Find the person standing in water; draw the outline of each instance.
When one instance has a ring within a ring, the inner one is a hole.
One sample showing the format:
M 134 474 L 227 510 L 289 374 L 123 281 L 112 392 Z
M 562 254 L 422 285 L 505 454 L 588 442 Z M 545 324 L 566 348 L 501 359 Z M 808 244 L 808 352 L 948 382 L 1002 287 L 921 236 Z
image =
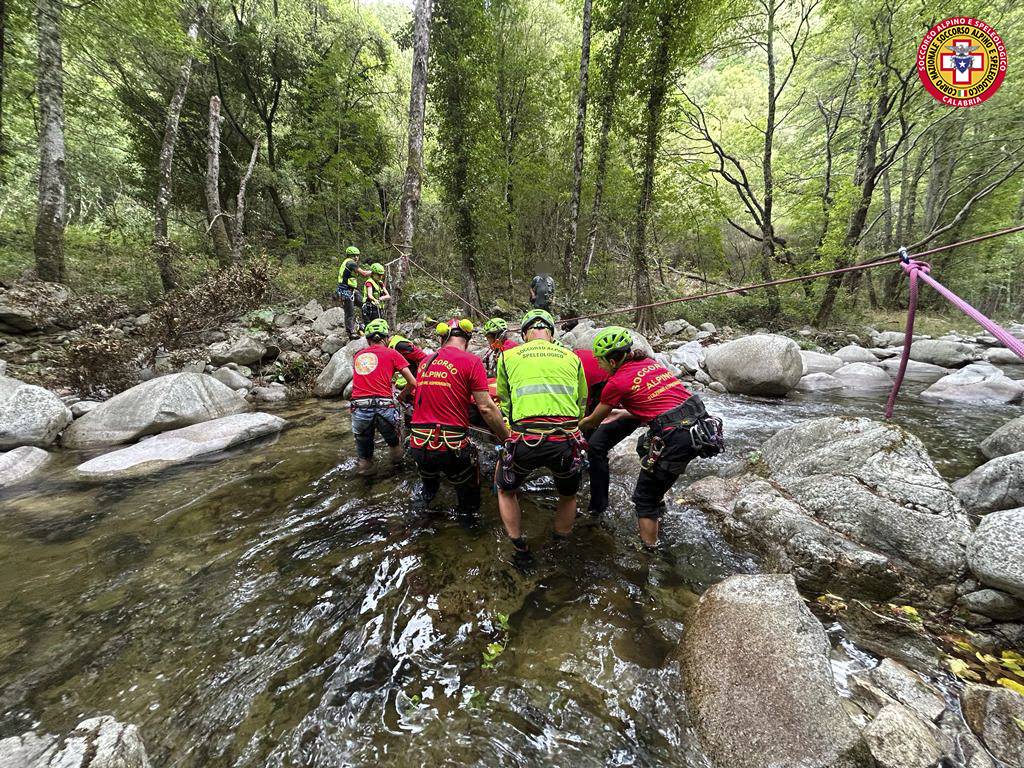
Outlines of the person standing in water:
M 439 490 L 443 476 L 455 487 L 458 501 L 457 514 L 461 519 L 471 519 L 479 513 L 481 498 L 481 486 L 478 451 L 468 436 L 470 402 L 474 401 L 483 419 L 500 442 L 508 438 L 509 432 L 496 405 L 490 395 L 488 382 L 480 358 L 468 352 L 467 348 L 474 325 L 467 319 L 453 318 L 450 322 L 438 324 L 437 331 L 443 344 L 436 354 L 427 357 L 421 364 L 412 416 L 409 454 L 417 466 L 422 483 L 419 501 L 424 507 L 431 502 Z
M 663 498 L 693 458 L 713 456 L 724 450 L 721 421 L 708 415 L 699 396 L 688 392 L 677 377 L 642 351 L 633 349 L 633 336 L 627 328 L 612 326 L 602 330 L 594 339 L 592 352 L 609 375 L 596 409 L 579 424 L 584 431 L 594 429 L 616 408 L 621 408 L 648 427 L 648 433 L 638 442 L 637 451 L 641 458 L 641 468 L 632 499 L 637 517 L 640 536 L 645 547 L 654 548 L 658 541 L 660 521 L 667 509 Z
M 392 462 L 399 465 L 403 458 L 400 434 L 400 412 L 393 393 L 392 382 L 395 373 L 400 373 L 407 383 L 403 395 L 415 389 L 415 379 L 402 355 L 384 344 L 390 330 L 385 319 L 374 319 L 367 324 L 365 331 L 368 346 L 356 353 L 353 359 L 353 386 L 351 398 L 352 426 L 358 460 L 357 472 L 366 475 L 372 473 L 375 435 L 379 432 L 390 449 Z
M 576 515 L 576 499 L 582 474 L 582 453 L 586 446 L 577 424 L 584 413 L 587 397 L 587 385 L 581 361 L 573 352 L 555 343 L 553 339 L 555 324 L 550 312 L 534 308 L 525 314 L 520 325 L 525 343 L 502 353 L 498 363 L 496 386 L 502 412 L 510 424 L 511 434 L 503 446 L 496 471 L 500 517 L 519 558 L 529 558 L 529 548 L 522 535 L 518 489 L 535 469 L 545 468 L 552 472 L 559 497 L 554 523 L 555 538 L 564 538 L 571 532 Z

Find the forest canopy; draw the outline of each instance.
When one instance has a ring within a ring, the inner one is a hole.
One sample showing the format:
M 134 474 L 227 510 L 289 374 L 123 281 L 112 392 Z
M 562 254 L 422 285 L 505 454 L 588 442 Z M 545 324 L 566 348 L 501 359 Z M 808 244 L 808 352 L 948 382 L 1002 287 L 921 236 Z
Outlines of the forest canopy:
M 344 248 L 355 244 L 372 260 L 388 263 L 405 318 L 463 301 L 488 313 L 520 305 L 538 264 L 554 264 L 560 309 L 594 311 L 849 266 L 909 247 L 912 252 L 1017 224 L 1024 213 L 1024 124 L 1018 106 L 1024 94 L 1014 67 L 1024 10 L 1018 2 L 981 2 L 955 8 L 932 0 L 708 0 L 418 0 L 414 4 L 291 0 L 159 0 L 0 0 L 0 281 L 31 275 L 145 304 L 238 260 L 260 257 L 274 263 L 278 292 L 285 297 L 329 297 Z M 858 313 L 905 307 L 903 273 L 890 268 L 668 308 L 660 313 L 757 325 L 833 324 Z M 956 110 L 929 95 L 918 78 L 915 55 L 925 33 L 954 10 L 989 23 L 1009 45 L 1009 71 L 998 92 L 981 104 Z M 1024 307 L 1024 236 L 1019 233 L 936 256 L 932 267 L 951 288 L 989 313 L 1018 316 Z M 648 308 L 628 317 L 647 328 L 659 318 Z

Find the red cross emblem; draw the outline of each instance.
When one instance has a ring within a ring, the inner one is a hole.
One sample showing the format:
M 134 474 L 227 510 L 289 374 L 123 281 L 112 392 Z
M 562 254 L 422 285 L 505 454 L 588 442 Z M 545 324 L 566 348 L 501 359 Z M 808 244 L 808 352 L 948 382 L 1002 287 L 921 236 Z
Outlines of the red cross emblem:
M 972 77 L 972 72 L 984 70 L 984 54 L 971 52 L 981 46 L 972 45 L 972 39 L 957 39 L 951 41 L 947 48 L 956 52 L 945 53 L 941 54 L 940 70 L 944 72 L 952 72 L 954 84 L 967 87 L 971 85 Z

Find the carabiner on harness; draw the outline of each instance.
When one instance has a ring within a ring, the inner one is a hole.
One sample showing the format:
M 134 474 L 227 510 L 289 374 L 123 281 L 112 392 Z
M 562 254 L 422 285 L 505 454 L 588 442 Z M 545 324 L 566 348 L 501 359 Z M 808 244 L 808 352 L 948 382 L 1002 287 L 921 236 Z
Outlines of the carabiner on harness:
M 689 433 L 692 445 L 698 456 L 705 458 L 712 457 L 725 451 L 725 445 L 722 420 L 709 414 L 697 419 L 689 429 Z

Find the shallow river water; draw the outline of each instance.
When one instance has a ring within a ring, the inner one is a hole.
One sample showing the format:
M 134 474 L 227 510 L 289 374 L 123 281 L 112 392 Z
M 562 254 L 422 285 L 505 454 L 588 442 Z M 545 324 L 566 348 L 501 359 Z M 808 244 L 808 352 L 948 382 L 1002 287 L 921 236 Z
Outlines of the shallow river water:
M 139 726 L 155 766 L 570 765 L 706 765 L 687 726 L 676 652 L 686 610 L 704 589 L 732 573 L 754 570 L 754 564 L 725 545 L 696 512 L 671 500 L 663 553 L 639 553 L 628 495 L 632 478 L 614 478 L 614 512 L 603 525 L 579 527 L 571 542 L 556 548 L 549 542 L 554 491 L 541 482 L 524 505 L 525 527 L 539 557 L 534 571 L 523 574 L 511 566 L 492 495 L 485 491 L 482 524 L 469 530 L 443 511 L 451 499 L 444 490 L 437 514 L 424 517 L 409 510 L 415 473 L 381 474 L 371 481 L 356 478 L 347 410 L 338 402 L 310 401 L 279 411 L 291 424 L 279 438 L 143 480 L 89 487 L 70 483 L 65 474 L 81 456 L 64 455 L 39 483 L 0 496 L 0 738 L 33 728 L 56 733 L 68 731 L 83 718 L 106 713 Z M 715 472 L 746 455 L 778 428 L 827 414 L 881 416 L 884 395 L 860 399 L 818 395 L 771 401 L 731 396 L 708 399 L 709 409 L 724 416 L 731 449 L 722 458 L 693 464 L 689 477 Z M 909 394 L 901 397 L 896 420 L 923 439 L 944 476 L 958 478 L 980 463 L 976 443 L 1022 409 L 934 407 Z M 481 654 L 492 641 L 506 646 L 490 665 Z

